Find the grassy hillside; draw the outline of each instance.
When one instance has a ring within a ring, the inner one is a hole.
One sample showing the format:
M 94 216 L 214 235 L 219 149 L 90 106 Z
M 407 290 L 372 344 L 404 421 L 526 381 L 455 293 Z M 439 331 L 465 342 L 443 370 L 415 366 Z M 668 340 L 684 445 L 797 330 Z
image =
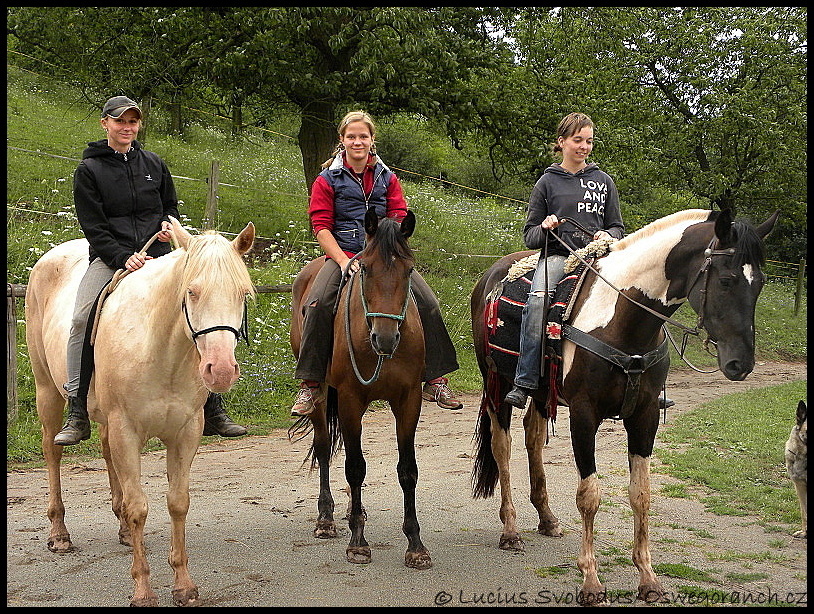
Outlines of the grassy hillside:
M 251 275 L 258 285 L 289 284 L 304 263 L 319 254 L 309 230 L 306 213 L 307 200 L 299 152 L 292 137 L 299 126 L 284 117 L 275 125 L 234 140 L 217 117 L 189 112 L 192 121 L 184 138 L 162 135 L 163 116 L 155 111 L 148 126 L 145 146 L 163 157 L 176 179 L 183 221 L 196 229 L 201 226 L 206 200 L 206 179 L 213 159 L 219 162 L 220 172 L 218 229 L 235 234 L 250 220 L 257 226 L 259 239 L 250 259 Z M 73 213 L 72 174 L 87 142 L 102 138 L 97 110 L 80 101 L 79 93 L 43 77 L 9 68 L 7 99 L 7 231 L 7 282 L 23 284 L 36 259 L 52 246 L 82 235 Z M 523 248 L 520 232 L 525 218 L 522 205 L 511 199 L 483 197 L 475 191 L 445 187 L 432 180 L 415 181 L 416 175 L 401 173 L 405 193 L 419 221 L 412 243 L 418 255 L 418 268 L 436 291 L 457 350 L 461 367 L 451 378 L 455 390 L 480 390 L 480 379 L 473 356 L 468 307 L 469 295 L 478 276 L 500 255 Z M 272 426 L 288 425 L 288 410 L 295 390 L 294 365 L 288 344 L 289 294 L 261 294 L 249 310 L 251 345 L 238 348 L 243 377 L 227 398 L 230 415 L 259 432 Z M 800 360 L 806 358 L 806 301 L 799 316 L 792 315 L 793 287 L 769 283 L 758 306 L 758 355 L 761 360 L 783 359 Z M 9 428 L 8 446 L 19 451 L 19 459 L 38 456 L 33 390 L 24 341 L 21 300 L 18 339 L 20 420 Z M 713 364 L 695 341 L 688 355 L 698 365 Z M 695 316 L 687 306 L 679 310 L 679 317 L 694 325 Z M 387 130 L 405 130 L 403 121 L 399 126 L 382 126 L 381 140 L 387 139 Z M 77 452 L 96 446 L 95 437 Z M 638 212 L 631 212 L 631 219 L 642 219 Z

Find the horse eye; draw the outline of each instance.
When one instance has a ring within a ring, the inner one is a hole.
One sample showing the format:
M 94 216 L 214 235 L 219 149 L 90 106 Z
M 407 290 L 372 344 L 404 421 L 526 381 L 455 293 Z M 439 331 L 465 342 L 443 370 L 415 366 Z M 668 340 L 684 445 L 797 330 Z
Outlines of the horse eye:
M 721 286 L 727 288 L 731 286 L 734 280 L 733 277 L 721 277 L 719 281 Z

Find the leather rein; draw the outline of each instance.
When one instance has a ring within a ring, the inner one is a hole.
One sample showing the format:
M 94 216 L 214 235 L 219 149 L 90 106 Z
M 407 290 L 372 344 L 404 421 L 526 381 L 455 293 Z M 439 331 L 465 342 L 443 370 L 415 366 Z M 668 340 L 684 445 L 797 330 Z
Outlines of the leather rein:
M 360 373 L 353 349 L 350 327 L 350 297 L 356 273 L 350 273 L 350 262 L 346 268 L 349 273 L 344 274 L 342 285 L 346 285 L 344 279 L 347 275 L 348 296 L 345 302 L 345 316 L 344 321 L 346 338 L 352 367 L 357 380 L 363 385 L 369 385 L 375 382 L 379 377 L 384 358 L 391 358 L 392 354 L 388 355 L 377 353 L 377 363 L 373 375 L 368 379 L 364 378 Z M 408 278 L 408 285 L 404 304 L 400 313 L 395 314 L 376 312 L 370 312 L 364 290 L 364 267 L 359 267 L 359 279 L 360 297 L 369 331 L 371 330 L 369 320 L 370 318 L 379 317 L 391 319 L 398 321 L 400 326 L 405 318 L 411 296 L 412 270 Z M 354 261 L 360 254 L 356 254 L 350 261 Z
M 687 291 L 687 296 L 703 276 L 703 286 L 701 290 L 701 301 L 696 326 L 691 328 L 676 320 L 664 315 L 626 295 L 580 255 L 563 241 L 556 233 L 549 231 L 564 247 L 599 278 L 611 287 L 616 293 L 635 305 L 662 320 L 666 336 L 675 347 L 675 343 L 665 324 L 671 324 L 683 330 L 684 334 L 681 349 L 675 348 L 681 358 L 688 366 L 701 373 L 712 373 L 718 370 L 702 371 L 694 366 L 685 358 L 684 353 L 689 335 L 698 335 L 703 327 L 709 277 L 709 268 L 713 256 L 727 255 L 732 256 L 735 252 L 735 248 L 715 249 L 718 238 L 714 236 L 704 253 L 705 259 L 702 265 L 695 275 Z M 618 366 L 628 375 L 630 385 L 626 391 L 622 412 L 623 416 L 632 409 L 632 404 L 638 389 L 639 376 L 647 369 L 667 356 L 666 339 L 658 347 L 643 355 L 628 355 L 571 326 L 564 323 L 562 332 L 573 342 Z M 589 236 L 593 234 L 571 218 L 561 218 L 576 227 Z M 715 343 L 708 335 L 704 343 L 705 349 L 709 352 L 708 346 L 709 342 Z

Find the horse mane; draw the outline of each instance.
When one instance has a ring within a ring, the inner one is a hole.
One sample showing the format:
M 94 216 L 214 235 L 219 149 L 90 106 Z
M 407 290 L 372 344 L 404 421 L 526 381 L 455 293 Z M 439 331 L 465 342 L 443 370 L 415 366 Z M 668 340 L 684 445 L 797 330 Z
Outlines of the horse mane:
M 699 222 L 706 221 L 710 216 L 710 211 L 698 209 L 691 209 L 677 212 L 656 220 L 646 225 L 640 229 L 618 241 L 611 247 L 612 251 L 616 251 L 628 248 L 630 245 L 647 238 L 665 229 L 684 222 Z
M 395 259 L 414 261 L 414 256 L 413 251 L 408 242 L 408 240 L 401 231 L 400 223 L 393 218 L 385 218 L 380 220 L 375 234 L 370 238 L 365 248 L 364 252 L 369 252 L 378 251 L 381 255 L 386 267 L 390 267 Z
M 180 282 L 178 286 L 178 303 L 182 302 L 189 285 L 195 280 L 197 291 L 202 298 L 213 292 L 232 292 L 240 296 L 255 296 L 254 286 L 240 255 L 226 238 L 214 231 L 208 231 L 191 237 L 187 248 Z
M 701 209 L 691 209 L 674 213 L 652 222 L 617 242 L 611 247 L 612 251 L 622 250 L 669 227 L 687 222 L 702 222 L 707 221 L 714 222 L 721 212 Z M 735 266 L 740 266 L 747 263 L 761 266 L 765 265 L 765 247 L 754 226 L 748 222 L 741 220 L 735 220 L 732 225 L 732 245 L 735 249 Z

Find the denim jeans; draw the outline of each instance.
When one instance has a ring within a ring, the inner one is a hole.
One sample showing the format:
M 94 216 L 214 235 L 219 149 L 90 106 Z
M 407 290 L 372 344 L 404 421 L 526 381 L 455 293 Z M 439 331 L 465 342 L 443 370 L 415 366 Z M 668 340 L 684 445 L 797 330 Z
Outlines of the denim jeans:
M 522 311 L 520 342 L 520 354 L 517 365 L 514 384 L 529 389 L 538 389 L 541 373 L 541 362 L 544 343 L 544 322 L 550 301 L 557 284 L 563 278 L 566 257 L 561 255 L 552 255 L 545 259 L 541 255 L 532 283 L 527 302 Z M 546 285 L 546 267 L 548 272 L 548 282 Z

